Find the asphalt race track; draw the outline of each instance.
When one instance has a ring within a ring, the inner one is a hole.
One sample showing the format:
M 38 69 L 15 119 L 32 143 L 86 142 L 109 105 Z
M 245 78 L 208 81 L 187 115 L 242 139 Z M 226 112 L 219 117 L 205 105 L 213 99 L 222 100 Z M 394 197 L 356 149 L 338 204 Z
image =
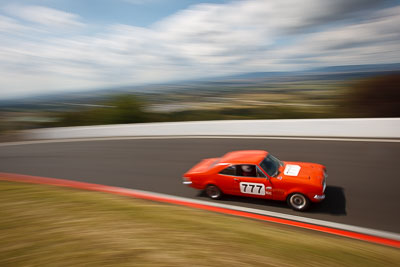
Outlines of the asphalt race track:
M 327 181 L 326 198 L 322 203 L 313 205 L 308 212 L 295 212 L 288 208 L 286 203 L 265 200 L 228 196 L 219 202 L 290 214 L 393 232 L 400 233 L 399 193 L 400 187 L 400 142 L 361 142 L 339 141 L 284 140 L 217 138 L 189 138 L 177 139 L 113 140 L 105 140 L 0 146 L 0 172 L 6 172 L 74 180 L 144 190 L 204 200 L 209 200 L 199 192 L 181 184 L 181 175 L 198 161 L 207 157 L 216 157 L 233 150 L 252 149 L 263 149 L 267 150 L 282 160 L 312 162 L 320 163 L 327 166 L 329 176 Z

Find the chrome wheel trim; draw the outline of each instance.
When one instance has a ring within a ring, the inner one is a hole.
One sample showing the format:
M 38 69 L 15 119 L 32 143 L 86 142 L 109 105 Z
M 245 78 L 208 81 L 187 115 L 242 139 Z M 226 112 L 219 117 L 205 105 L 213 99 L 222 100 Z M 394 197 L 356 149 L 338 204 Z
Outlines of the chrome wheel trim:
M 306 200 L 304 195 L 300 194 L 293 194 L 290 198 L 289 200 L 291 205 L 295 208 L 299 210 L 303 209 L 306 205 L 307 204 L 307 200 Z
M 207 194 L 209 197 L 214 199 L 220 197 L 221 193 L 218 187 L 217 187 L 213 185 L 209 185 L 206 190 Z

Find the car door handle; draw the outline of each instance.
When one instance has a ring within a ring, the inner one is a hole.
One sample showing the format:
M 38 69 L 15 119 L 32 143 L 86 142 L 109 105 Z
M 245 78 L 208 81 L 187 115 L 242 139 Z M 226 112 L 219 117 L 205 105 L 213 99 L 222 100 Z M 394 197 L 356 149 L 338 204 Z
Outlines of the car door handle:
M 240 180 L 241 179 L 235 178 L 234 177 L 234 181 L 239 182 Z

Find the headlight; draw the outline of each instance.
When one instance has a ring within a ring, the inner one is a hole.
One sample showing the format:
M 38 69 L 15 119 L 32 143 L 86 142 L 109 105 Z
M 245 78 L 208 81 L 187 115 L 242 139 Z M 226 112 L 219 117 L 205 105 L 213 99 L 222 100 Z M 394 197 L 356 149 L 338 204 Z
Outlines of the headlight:
M 323 188 L 323 192 L 325 192 L 326 186 L 326 182 L 328 175 L 326 169 L 324 169 L 324 177 L 322 182 Z

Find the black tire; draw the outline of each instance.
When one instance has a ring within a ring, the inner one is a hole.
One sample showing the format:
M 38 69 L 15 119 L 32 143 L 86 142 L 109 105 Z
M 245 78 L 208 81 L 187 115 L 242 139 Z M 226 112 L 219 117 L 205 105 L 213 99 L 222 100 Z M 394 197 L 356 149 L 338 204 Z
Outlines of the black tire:
M 208 184 L 205 190 L 206 195 L 212 199 L 221 199 L 223 194 L 222 192 L 217 186 L 210 184 L 209 186 Z
M 287 202 L 290 207 L 294 210 L 299 211 L 304 211 L 308 209 L 310 205 L 310 200 L 304 195 L 300 193 L 294 193 L 288 196 L 290 197 L 287 198 Z

